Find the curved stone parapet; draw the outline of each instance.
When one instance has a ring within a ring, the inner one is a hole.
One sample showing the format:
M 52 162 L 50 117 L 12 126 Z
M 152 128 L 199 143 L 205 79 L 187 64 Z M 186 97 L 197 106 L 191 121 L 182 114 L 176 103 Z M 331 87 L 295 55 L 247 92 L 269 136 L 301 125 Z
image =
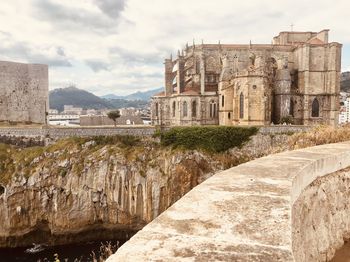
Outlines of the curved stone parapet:
M 152 222 L 146 226 L 126 243 L 112 256 L 107 261 L 260 261 L 329 261 L 337 250 L 350 235 L 350 153 L 350 142 L 343 143 L 331 144 L 272 155 L 255 160 L 216 174 L 192 190 Z

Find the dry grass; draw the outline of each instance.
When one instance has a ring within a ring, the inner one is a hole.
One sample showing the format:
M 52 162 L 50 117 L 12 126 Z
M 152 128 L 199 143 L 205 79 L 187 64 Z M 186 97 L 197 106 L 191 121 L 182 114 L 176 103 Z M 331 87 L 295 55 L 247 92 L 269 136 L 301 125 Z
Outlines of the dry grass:
M 350 125 L 340 127 L 322 126 L 318 126 L 307 132 L 297 133 L 293 135 L 289 138 L 289 145 L 291 150 L 296 149 L 304 148 L 319 145 L 333 143 L 348 141 L 350 140 Z

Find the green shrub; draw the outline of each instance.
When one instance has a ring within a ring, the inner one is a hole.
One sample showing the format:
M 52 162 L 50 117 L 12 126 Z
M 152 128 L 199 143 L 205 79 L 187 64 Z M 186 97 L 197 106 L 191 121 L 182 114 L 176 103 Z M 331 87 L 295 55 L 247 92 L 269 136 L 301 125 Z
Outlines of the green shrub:
M 244 142 L 248 141 L 251 136 L 257 133 L 258 128 L 254 127 L 238 127 L 216 126 L 210 127 L 177 127 L 161 133 L 160 137 L 161 139 L 161 145 L 166 146 L 181 147 L 187 149 L 202 149 L 206 151 L 213 152 L 220 152 L 225 151 L 233 147 L 241 147 Z
M 280 121 L 278 122 L 281 124 L 285 123 L 288 124 L 294 124 L 293 117 L 289 115 L 287 116 L 282 117 Z
M 110 145 L 119 144 L 122 146 L 128 147 L 131 146 L 135 146 L 140 142 L 140 138 L 134 136 L 128 135 L 116 135 L 114 136 L 98 136 L 93 138 L 93 139 L 96 143 L 96 145 L 102 145 L 102 146 L 106 145 Z

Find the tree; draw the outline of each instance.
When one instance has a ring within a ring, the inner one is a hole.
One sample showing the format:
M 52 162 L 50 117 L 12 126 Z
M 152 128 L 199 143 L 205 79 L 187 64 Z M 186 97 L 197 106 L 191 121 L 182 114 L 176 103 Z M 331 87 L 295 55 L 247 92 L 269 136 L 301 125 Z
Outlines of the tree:
M 109 118 L 114 121 L 114 125 L 116 126 L 116 120 L 120 117 L 120 113 L 119 110 L 115 110 L 117 111 L 111 111 L 107 114 L 108 118 Z

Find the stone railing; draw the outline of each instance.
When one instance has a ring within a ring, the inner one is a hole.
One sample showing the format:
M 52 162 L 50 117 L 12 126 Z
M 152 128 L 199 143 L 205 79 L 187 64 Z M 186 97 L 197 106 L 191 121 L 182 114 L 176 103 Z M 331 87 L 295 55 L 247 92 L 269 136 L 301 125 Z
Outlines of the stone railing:
M 350 142 L 325 145 L 267 156 L 218 173 L 196 187 L 139 232 L 120 248 L 107 262 L 120 261 L 268 261 L 308 261 L 330 261 L 336 250 L 342 246 L 345 240 L 350 238 Z

